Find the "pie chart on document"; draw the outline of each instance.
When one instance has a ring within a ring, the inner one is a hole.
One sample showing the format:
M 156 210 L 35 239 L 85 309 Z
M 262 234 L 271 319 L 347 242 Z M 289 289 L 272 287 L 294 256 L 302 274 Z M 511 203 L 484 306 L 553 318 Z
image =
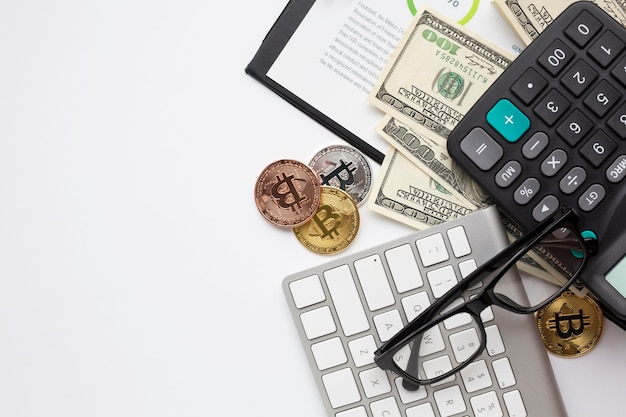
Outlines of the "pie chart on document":
M 433 0 L 429 1 L 413 0 L 407 0 L 408 7 L 412 14 L 415 15 L 418 8 L 422 5 L 429 5 L 448 16 L 454 18 L 459 24 L 463 25 L 469 22 L 475 15 L 479 8 L 480 0 Z M 486 6 L 491 6 L 489 0 L 483 0 Z

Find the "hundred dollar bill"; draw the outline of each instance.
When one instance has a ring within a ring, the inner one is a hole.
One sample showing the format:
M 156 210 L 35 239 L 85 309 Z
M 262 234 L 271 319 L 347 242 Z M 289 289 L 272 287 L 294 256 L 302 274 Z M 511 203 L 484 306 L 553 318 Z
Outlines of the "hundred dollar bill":
M 386 115 L 376 128 L 378 134 L 419 168 L 441 184 L 466 207 L 481 208 L 493 204 L 492 200 L 486 191 L 475 181 L 470 176 L 458 163 L 449 156 L 447 148 L 431 138 L 432 133 L 422 126 L 416 125 L 412 127 L 392 116 Z
M 571 4 L 576 0 L 492 0 L 492 2 L 501 14 L 527 46 L 542 32 Z M 594 0 L 596 4 L 624 26 L 626 26 L 626 4 L 620 0 Z
M 380 171 L 372 187 L 368 201 L 368 207 L 374 211 L 419 230 L 427 228 L 467 214 L 474 210 L 465 206 L 432 178 L 394 148 L 390 148 L 385 157 Z
M 513 60 L 513 56 L 502 50 L 476 34 L 440 15 L 428 8 L 424 8 L 417 13 L 368 96 L 369 101 L 384 112 L 405 121 L 412 126 L 420 125 L 437 134 L 431 137 L 444 144 L 450 132 L 459 122 L 471 107 L 483 94 Z

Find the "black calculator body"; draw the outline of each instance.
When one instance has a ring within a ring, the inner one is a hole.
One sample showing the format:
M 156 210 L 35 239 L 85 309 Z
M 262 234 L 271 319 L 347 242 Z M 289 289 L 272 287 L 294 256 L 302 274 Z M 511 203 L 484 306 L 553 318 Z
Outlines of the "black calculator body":
M 448 138 L 448 152 L 494 199 L 497 205 L 525 230 L 529 230 L 564 205 L 572 206 L 580 217 L 579 227 L 584 236 L 597 239 L 598 249 L 583 272 L 582 281 L 603 306 L 606 315 L 626 330 L 626 29 L 592 2 L 574 2 L 540 34 L 512 63 L 464 117 Z

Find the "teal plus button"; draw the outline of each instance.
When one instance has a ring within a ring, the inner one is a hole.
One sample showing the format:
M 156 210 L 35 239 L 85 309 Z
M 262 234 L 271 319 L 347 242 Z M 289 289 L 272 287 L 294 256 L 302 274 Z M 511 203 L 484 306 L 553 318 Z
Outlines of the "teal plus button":
M 512 103 L 508 100 L 502 99 L 497 102 L 487 114 L 487 121 L 493 128 L 497 130 L 500 135 L 510 142 L 516 142 L 530 127 L 530 119 Z

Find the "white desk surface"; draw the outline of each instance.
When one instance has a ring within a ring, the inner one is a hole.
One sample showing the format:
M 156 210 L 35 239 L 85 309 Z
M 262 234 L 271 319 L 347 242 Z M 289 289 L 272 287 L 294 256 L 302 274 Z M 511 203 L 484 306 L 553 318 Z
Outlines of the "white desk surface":
M 308 161 L 319 148 L 342 141 L 243 72 L 287 0 L 244 2 L 107 0 L 96 2 L 27 0 L 0 5 L 0 304 L 0 415 L 9 417 L 162 416 L 248 416 L 321 417 L 325 415 L 282 293 L 281 280 L 288 274 L 326 260 L 301 246 L 290 231 L 276 229 L 259 216 L 253 198 L 253 185 L 262 168 L 281 157 Z M 626 368 L 626 333 L 609 322 L 597 349 L 578 359 L 551 358 L 570 417 L 623 415 Z M 364 208 L 359 235 L 348 253 L 412 231 Z

